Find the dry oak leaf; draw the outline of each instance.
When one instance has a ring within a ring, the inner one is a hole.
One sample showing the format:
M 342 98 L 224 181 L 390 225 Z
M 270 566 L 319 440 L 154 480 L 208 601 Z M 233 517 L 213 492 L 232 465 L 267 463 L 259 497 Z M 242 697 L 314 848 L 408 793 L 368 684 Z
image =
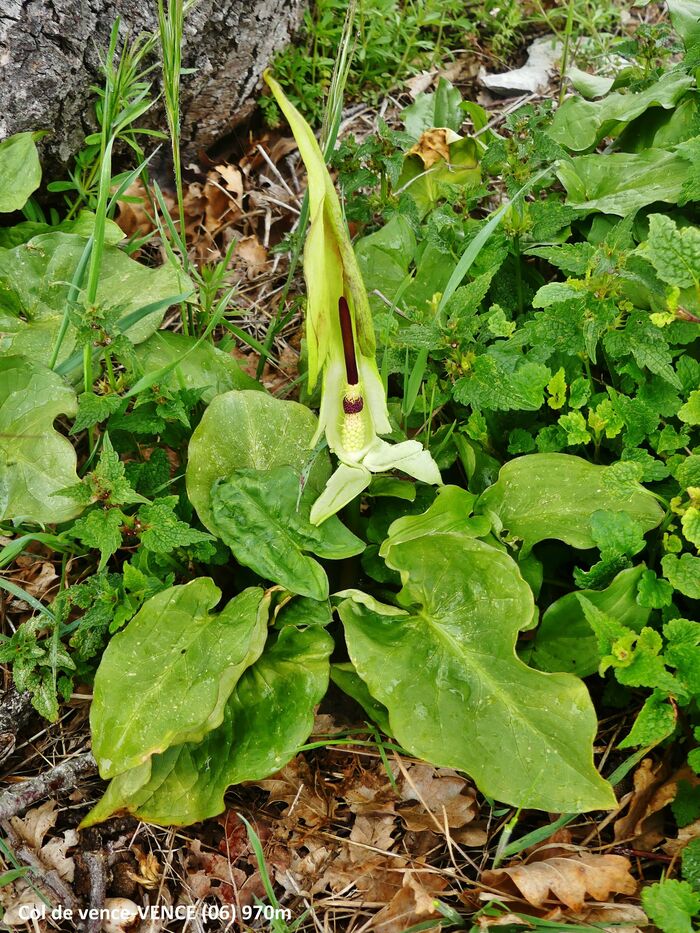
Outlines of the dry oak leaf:
M 245 273 L 249 279 L 255 279 L 264 272 L 267 262 L 267 251 L 254 234 L 240 238 L 236 246 L 233 258 L 234 267 Z
M 298 756 L 270 778 L 254 782 L 255 785 L 270 793 L 269 803 L 284 802 L 287 806 L 283 819 L 289 826 L 302 822 L 309 829 L 327 824 L 333 819 L 338 803 L 334 788 L 326 785 L 320 775 L 313 775 L 307 763 L 302 757 Z
M 445 822 L 450 830 L 463 827 L 477 816 L 479 808 L 476 799 L 476 792 L 465 779 L 452 770 L 444 768 L 436 769 L 420 763 L 407 766 L 399 786 L 401 801 L 415 801 L 417 805 L 410 807 L 401 807 L 397 812 L 409 830 L 427 830 L 437 833 L 444 833 Z
M 390 902 L 375 915 L 367 928 L 380 933 L 400 933 L 418 924 L 422 924 L 434 918 L 439 918 L 440 914 L 435 905 L 435 895 L 443 890 L 448 883 L 437 875 L 423 875 L 420 881 L 411 871 L 404 873 L 402 888 L 392 897 Z M 439 929 L 439 924 L 430 928 L 426 932 Z
M 622 856 L 593 854 L 570 858 L 558 857 L 507 868 L 485 871 L 481 877 L 481 882 L 486 886 L 507 896 L 524 899 L 532 906 L 540 908 L 547 903 L 559 901 L 572 910 L 581 911 L 588 898 L 598 901 L 606 901 L 612 893 L 630 895 L 636 892 L 636 883 L 630 873 L 630 861 Z
M 674 856 L 680 852 L 693 840 L 700 837 L 700 819 L 699 819 L 679 829 L 677 838 L 667 840 L 662 847 L 664 853 Z
M 634 790 L 626 814 L 614 823 L 614 837 L 616 841 L 633 842 L 637 848 L 651 850 L 665 838 L 663 809 L 676 798 L 679 781 L 685 780 L 695 785 L 699 780 L 688 767 L 682 769 L 669 776 L 668 770 L 664 764 L 656 764 L 649 758 L 645 758 L 634 773 Z

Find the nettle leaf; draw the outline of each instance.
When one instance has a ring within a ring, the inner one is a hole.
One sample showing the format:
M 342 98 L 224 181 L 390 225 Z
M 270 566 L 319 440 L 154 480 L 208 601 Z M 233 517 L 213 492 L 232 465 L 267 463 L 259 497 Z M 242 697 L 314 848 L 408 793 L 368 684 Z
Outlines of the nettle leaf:
M 154 553 L 168 554 L 177 548 L 200 544 L 213 540 L 211 535 L 199 531 L 178 518 L 174 511 L 179 501 L 177 496 L 161 497 L 139 509 L 138 517 L 141 528 L 140 536 L 143 546 Z
M 657 526 L 664 515 L 652 494 L 635 482 L 622 486 L 605 483 L 610 467 L 596 465 L 572 455 L 556 453 L 541 453 L 515 458 L 501 468 L 497 482 L 482 494 L 477 504 L 477 511 L 493 516 L 509 539 L 522 539 L 522 551 L 526 553 L 539 541 L 554 538 L 581 549 L 592 548 L 597 544 L 592 531 L 592 515 L 599 510 L 623 512 L 638 523 L 643 534 Z
M 456 382 L 454 389 L 455 400 L 461 404 L 487 410 L 502 411 L 522 410 L 527 411 L 536 411 L 542 406 L 545 388 L 551 377 L 551 371 L 545 365 L 525 360 L 511 371 L 507 370 L 500 361 L 484 353 L 475 359 L 470 373 Z
M 326 692 L 329 678 L 329 660 L 333 640 L 319 626 L 300 631 L 287 625 L 252 666 L 244 672 L 223 708 L 223 722 L 198 744 L 187 743 L 173 747 L 142 765 L 116 777 L 110 784 L 103 799 L 91 812 L 82 825 L 90 825 L 105 819 L 117 810 L 126 809 L 145 820 L 165 825 L 194 823 L 216 815 L 225 809 L 223 796 L 228 786 L 245 781 L 260 780 L 280 769 L 296 752 L 312 731 L 314 708 Z
M 700 277 L 700 230 L 695 227 L 686 227 L 679 229 L 672 218 L 661 214 L 651 214 L 649 218 L 649 237 L 639 251 L 650 260 L 657 274 L 662 281 L 680 288 L 688 288 L 695 284 Z
M 65 313 L 70 286 L 86 245 L 86 238 L 73 234 L 52 232 L 38 236 L 14 249 L 0 251 L 0 303 L 3 309 L 0 349 L 48 360 Z M 168 262 L 155 270 L 137 262 L 115 246 L 105 245 L 103 253 L 95 306 L 105 312 L 114 311 L 119 320 L 153 303 L 192 291 L 191 281 Z M 147 315 L 127 328 L 126 335 L 131 342 L 136 344 L 146 339 L 157 329 L 165 313 L 164 307 Z M 59 360 L 64 361 L 75 347 L 76 331 L 71 323 L 62 342 Z
M 73 416 L 77 409 L 76 393 L 56 374 L 47 368 L 24 357 L 13 356 L 0 359 L 0 518 L 45 523 L 60 523 L 75 517 L 83 510 L 83 506 L 71 498 L 56 493 L 79 482 L 76 470 L 76 454 L 70 442 L 53 428 L 54 420 L 61 414 Z
M 216 397 L 207 409 L 200 423 L 193 433 L 189 446 L 186 478 L 188 495 L 202 522 L 211 532 L 218 533 L 212 510 L 212 491 L 215 483 L 230 476 L 234 471 L 243 469 L 266 470 L 281 466 L 291 466 L 299 477 L 307 469 L 306 486 L 319 494 L 332 473 L 327 451 L 322 451 L 314 458 L 311 443 L 318 426 L 317 418 L 308 408 L 295 402 L 278 400 L 258 391 L 232 391 Z
M 41 179 L 41 167 L 33 133 L 23 132 L 14 135 L 0 142 L 0 214 L 21 210 L 31 195 L 39 186 Z
M 596 637 L 587 621 L 578 596 L 583 596 L 601 611 L 615 618 L 626 627 L 639 633 L 650 617 L 650 610 L 636 602 L 637 591 L 646 569 L 642 565 L 621 571 L 606 589 L 600 590 L 587 589 L 566 594 L 547 608 L 537 629 L 530 659 L 535 666 L 544 671 L 574 673 L 581 677 L 585 677 L 596 672 L 601 658 Z
M 319 526 L 311 524 L 309 514 L 317 493 L 307 487 L 300 499 L 299 478 L 292 467 L 285 466 L 267 470 L 237 470 L 226 480 L 215 484 L 212 491 L 211 505 L 213 518 L 218 535 L 231 549 L 239 562 L 252 569 L 261 577 L 281 584 L 291 591 L 316 600 L 325 600 L 329 594 L 328 579 L 322 566 L 305 552 L 309 552 L 326 559 L 341 559 L 361 553 L 366 545 L 333 516 Z
M 196 338 L 158 330 L 136 348 L 135 357 L 145 373 L 153 373 L 176 362 L 178 363 L 158 381 L 158 386 L 173 391 L 181 389 L 203 389 L 201 397 L 208 404 L 217 395 L 236 389 L 264 391 L 263 386 L 245 372 L 234 357 L 205 341 L 198 344 Z
M 209 612 L 220 601 L 221 593 L 210 578 L 199 578 L 186 585 L 171 587 L 148 600 L 128 625 L 109 642 L 95 677 L 94 696 L 90 714 L 94 751 L 102 777 L 111 778 L 148 761 L 153 754 L 187 741 L 198 741 L 222 723 L 224 705 L 243 671 L 259 657 L 266 639 L 268 599 L 259 588 L 248 588 L 229 602 L 217 615 Z
M 544 674 L 527 667 L 514 653 L 518 631 L 531 623 L 534 605 L 532 593 L 513 560 L 499 549 L 458 532 L 435 534 L 388 547 L 387 564 L 400 572 L 403 586 L 398 599 L 410 611 L 384 606 L 355 593 L 339 604 L 351 661 L 374 697 L 388 708 L 392 732 L 406 750 L 437 765 L 467 771 L 484 793 L 515 806 L 560 811 L 579 811 L 614 807 L 615 794 L 593 767 L 592 744 L 596 730 L 595 712 L 583 682 L 567 674 Z
M 667 554 L 662 560 L 662 568 L 665 576 L 674 588 L 684 595 L 694 599 L 700 599 L 700 558 L 685 553 L 678 557 L 673 554 Z
M 691 392 L 686 403 L 681 408 L 678 412 L 678 418 L 685 423 L 693 425 L 700 425 L 700 390 L 696 390 Z

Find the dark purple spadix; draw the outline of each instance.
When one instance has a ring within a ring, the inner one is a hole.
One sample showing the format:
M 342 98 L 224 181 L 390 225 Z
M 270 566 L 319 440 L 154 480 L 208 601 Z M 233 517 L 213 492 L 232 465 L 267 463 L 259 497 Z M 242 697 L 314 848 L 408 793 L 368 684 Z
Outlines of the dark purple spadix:
M 349 307 L 345 297 L 340 297 L 338 304 L 339 320 L 342 337 L 346 371 L 348 385 L 356 385 L 359 381 L 352 323 Z

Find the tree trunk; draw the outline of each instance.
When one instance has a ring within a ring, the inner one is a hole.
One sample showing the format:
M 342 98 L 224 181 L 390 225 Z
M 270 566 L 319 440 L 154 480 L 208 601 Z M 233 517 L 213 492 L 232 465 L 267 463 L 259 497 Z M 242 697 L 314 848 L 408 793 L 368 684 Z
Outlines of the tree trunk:
M 21 131 L 46 129 L 50 132 L 40 143 L 49 175 L 55 175 L 81 147 L 84 137 L 96 129 L 93 109 L 89 105 L 91 84 L 100 84 L 99 61 L 108 44 L 112 24 L 119 16 L 122 36 L 154 31 L 157 27 L 157 0 L 0 0 L 0 139 Z M 273 52 L 287 42 L 301 19 L 302 0 L 198 0 L 186 18 L 182 66 L 196 70 L 182 79 L 182 136 L 186 158 L 209 146 L 232 129 L 251 112 L 259 79 Z M 149 122 L 164 127 L 162 112 L 155 111 Z M 153 70 L 154 82 L 158 83 L 158 69 Z

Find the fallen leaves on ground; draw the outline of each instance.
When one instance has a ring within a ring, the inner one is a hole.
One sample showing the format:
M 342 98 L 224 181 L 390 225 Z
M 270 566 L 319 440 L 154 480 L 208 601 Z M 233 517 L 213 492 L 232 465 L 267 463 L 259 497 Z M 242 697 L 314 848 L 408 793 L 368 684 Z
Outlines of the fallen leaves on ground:
M 627 858 L 618 855 L 578 854 L 571 857 L 556 857 L 514 866 L 482 872 L 481 880 L 484 885 L 510 898 L 522 899 L 537 909 L 559 902 L 574 911 L 581 911 L 588 900 L 605 901 L 613 894 L 633 895 L 638 887 L 630 872 L 631 865 Z
M 649 851 L 659 844 L 665 837 L 665 817 L 662 811 L 677 795 L 680 782 L 685 781 L 691 784 L 696 784 L 698 780 L 688 767 L 670 774 L 668 767 L 663 763 L 654 763 L 651 758 L 644 758 L 636 770 L 633 779 L 634 789 L 630 796 L 625 814 L 614 822 L 614 837 L 616 841 L 631 843 L 637 848 Z

